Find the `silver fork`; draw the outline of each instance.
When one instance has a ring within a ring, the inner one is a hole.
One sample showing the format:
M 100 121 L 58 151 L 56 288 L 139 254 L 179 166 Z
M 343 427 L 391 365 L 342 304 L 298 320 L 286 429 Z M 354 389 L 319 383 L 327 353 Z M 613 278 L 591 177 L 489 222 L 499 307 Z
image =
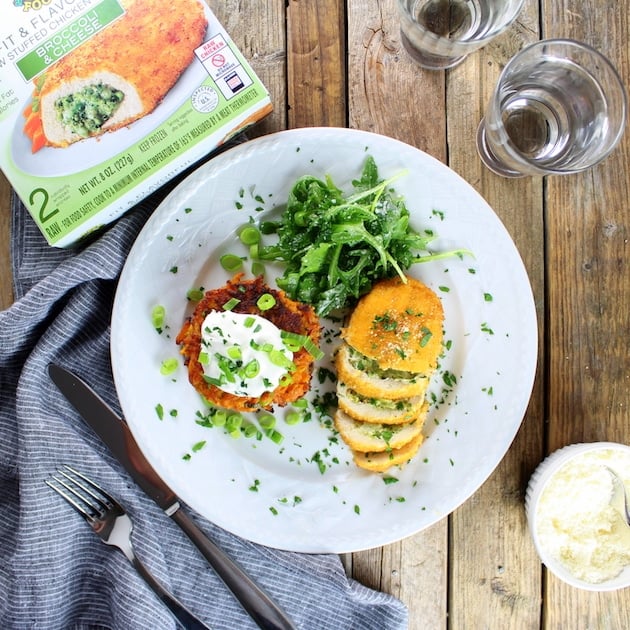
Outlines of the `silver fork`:
M 136 556 L 131 543 L 132 522 L 125 510 L 116 500 L 83 474 L 66 465 L 59 469 L 45 483 L 63 497 L 87 522 L 104 543 L 114 546 L 121 550 L 141 576 L 184 628 L 192 630 L 209 630 L 208 626 L 203 623 L 170 594 L 163 587 Z

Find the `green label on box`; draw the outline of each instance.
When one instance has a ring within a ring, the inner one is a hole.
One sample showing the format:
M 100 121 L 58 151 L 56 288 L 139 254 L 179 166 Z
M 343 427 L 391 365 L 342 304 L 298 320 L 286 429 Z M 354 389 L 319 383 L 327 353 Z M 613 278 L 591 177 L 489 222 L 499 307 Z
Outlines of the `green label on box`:
M 92 37 L 98 32 L 125 13 L 117 0 L 104 0 L 102 2 L 76 20 L 70 23 L 17 62 L 17 67 L 26 81 L 30 81 L 48 67 Z

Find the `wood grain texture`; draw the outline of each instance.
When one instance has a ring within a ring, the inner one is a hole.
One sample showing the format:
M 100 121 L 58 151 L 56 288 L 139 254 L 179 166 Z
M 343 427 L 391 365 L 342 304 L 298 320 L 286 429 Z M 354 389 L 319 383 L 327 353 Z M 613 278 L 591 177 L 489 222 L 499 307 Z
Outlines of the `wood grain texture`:
M 305 0 L 288 0 L 287 11 L 288 128 L 296 128 L 312 126 L 346 127 L 346 85 L 345 46 L 345 9 L 343 0 L 320 0 L 316 2 Z
M 517 630 L 540 627 L 540 598 L 542 573 L 539 560 L 530 539 L 523 507 L 524 492 L 531 472 L 543 455 L 544 399 L 544 260 L 542 179 L 507 180 L 491 173 L 483 166 L 476 152 L 476 131 L 500 72 L 508 60 L 525 45 L 537 39 L 538 5 L 530 2 L 517 21 L 508 31 L 482 50 L 468 57 L 464 63 L 449 72 L 447 90 L 449 165 L 477 189 L 499 216 L 521 252 L 531 283 L 536 305 L 539 325 L 539 360 L 537 377 L 527 415 L 510 450 L 497 469 L 480 489 L 452 515 L 449 555 L 450 575 L 449 620 L 453 628 L 461 628 Z
M 261 0 L 254 2 L 244 2 L 240 0 L 206 0 L 217 18 L 225 28 L 268 90 L 273 106 L 273 112 L 262 121 L 247 131 L 247 137 L 252 138 L 285 129 L 287 123 L 286 58 L 285 0 Z
M 418 147 L 451 166 L 483 196 L 500 217 L 518 247 L 531 281 L 539 321 L 539 365 L 527 415 L 507 455 L 483 486 L 454 513 L 427 530 L 396 543 L 343 557 L 348 573 L 365 585 L 397 595 L 409 608 L 409 630 L 628 630 L 630 590 L 600 595 L 569 588 L 548 573 L 537 558 L 525 521 L 523 497 L 530 475 L 545 454 L 571 442 L 600 440 L 629 441 L 630 371 L 630 270 L 629 265 L 630 133 L 606 162 L 581 176 L 506 180 L 487 171 L 476 155 L 475 132 L 503 64 L 525 44 L 542 37 L 572 37 L 597 47 L 614 61 L 626 85 L 630 85 L 630 15 L 625 2 L 613 5 L 603 0 L 526 1 L 524 11 L 510 31 L 448 72 L 424 71 L 410 61 L 400 43 L 396 0 L 261 0 L 257 2 L 207 0 L 268 87 L 275 112 L 249 132 L 252 137 L 291 127 L 324 125 L 347 126 L 388 135 Z M 0 174 L 0 307 L 6 308 L 12 300 L 9 264 L 9 184 Z
M 350 127 L 386 135 L 406 142 L 423 150 L 442 161 L 446 161 L 446 120 L 444 74 L 423 70 L 411 61 L 401 45 L 396 0 L 350 0 L 348 4 L 348 95 Z M 367 585 L 393 593 L 409 607 L 409 630 L 442 627 L 447 616 L 448 552 L 448 520 L 444 519 L 431 528 L 380 550 L 352 554 L 352 575 Z
M 402 46 L 400 38 L 397 4 L 395 0 L 365 0 L 361 2 L 350 0 L 348 4 L 348 81 L 349 127 L 383 134 L 406 142 L 432 155 L 442 161 L 446 161 L 446 122 L 444 73 L 424 70 L 412 62 Z
M 630 329 L 630 272 L 628 239 L 630 230 L 629 195 L 630 136 L 627 132 L 617 151 L 599 166 L 582 174 L 548 179 L 546 213 L 548 264 L 549 415 L 548 438 L 550 451 L 572 442 L 606 440 L 629 442 L 630 376 L 630 354 L 628 350 L 628 333 Z M 568 36 L 591 45 L 607 56 L 619 70 L 627 87 L 630 83 L 629 12 L 626 4 L 614 6 L 587 0 L 558 0 L 543 20 L 543 30 L 547 37 Z M 550 575 L 546 585 L 544 614 L 548 628 L 567 627 L 603 630 L 627 628 L 629 624 L 629 592 L 593 594 L 576 591 Z

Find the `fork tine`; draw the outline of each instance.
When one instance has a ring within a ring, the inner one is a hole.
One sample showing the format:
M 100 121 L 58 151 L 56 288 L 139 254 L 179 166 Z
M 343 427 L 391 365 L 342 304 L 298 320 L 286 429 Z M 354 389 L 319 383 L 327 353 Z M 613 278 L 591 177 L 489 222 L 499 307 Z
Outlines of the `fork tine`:
M 113 498 L 87 477 L 69 466 L 65 465 L 56 471 L 45 483 L 62 497 L 78 512 L 82 515 L 103 543 L 118 548 L 124 555 L 184 628 L 195 628 L 210 630 L 205 625 L 168 592 L 135 555 L 131 537 L 133 524 L 123 507 Z
M 51 475 L 50 479 L 46 481 L 47 485 L 53 489 L 65 499 L 91 524 L 96 520 L 102 517 L 112 506 L 118 507 L 117 502 L 87 477 L 69 466 L 65 465 L 57 469 L 56 474 Z M 111 505 L 107 503 L 108 499 Z
M 50 480 L 45 480 L 46 484 L 63 498 L 83 517 L 91 523 L 94 519 L 94 515 L 89 512 L 85 507 L 74 498 L 75 497 L 80 498 L 85 504 L 85 500 L 79 495 L 77 495 L 75 491 L 62 480 L 54 476 L 52 476 Z M 64 488 L 70 492 L 66 492 L 63 488 Z M 60 484 L 62 487 L 55 484 Z
M 124 509 L 120 503 L 112 496 L 106 492 L 103 488 L 98 485 L 86 476 L 80 472 L 68 465 L 63 466 L 69 471 L 80 478 L 102 497 L 105 499 L 105 507 L 108 508 L 112 506 L 124 512 Z M 98 500 L 98 498 L 86 488 L 74 480 L 86 491 Z
M 67 465 L 64 465 L 65 470 L 59 469 L 57 472 L 77 486 L 90 497 L 92 497 L 98 504 L 102 511 L 106 510 L 110 507 L 107 502 L 108 500 L 110 504 L 115 504 L 113 498 L 106 493 L 98 486 L 86 476 Z M 74 475 L 80 478 L 78 480 L 65 471 L 69 471 Z M 81 498 L 85 501 L 85 496 Z

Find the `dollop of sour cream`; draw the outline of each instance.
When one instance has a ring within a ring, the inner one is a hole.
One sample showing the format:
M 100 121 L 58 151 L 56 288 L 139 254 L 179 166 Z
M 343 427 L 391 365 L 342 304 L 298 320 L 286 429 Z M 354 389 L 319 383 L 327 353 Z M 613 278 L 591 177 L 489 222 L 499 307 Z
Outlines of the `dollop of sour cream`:
M 293 368 L 293 353 L 285 346 L 282 336 L 282 331 L 270 321 L 258 315 L 237 313 L 230 311 L 212 311 L 206 317 L 201 328 L 201 342 L 199 360 L 203 368 L 205 377 L 208 382 L 233 395 L 247 397 L 259 397 L 265 392 L 274 391 Z

